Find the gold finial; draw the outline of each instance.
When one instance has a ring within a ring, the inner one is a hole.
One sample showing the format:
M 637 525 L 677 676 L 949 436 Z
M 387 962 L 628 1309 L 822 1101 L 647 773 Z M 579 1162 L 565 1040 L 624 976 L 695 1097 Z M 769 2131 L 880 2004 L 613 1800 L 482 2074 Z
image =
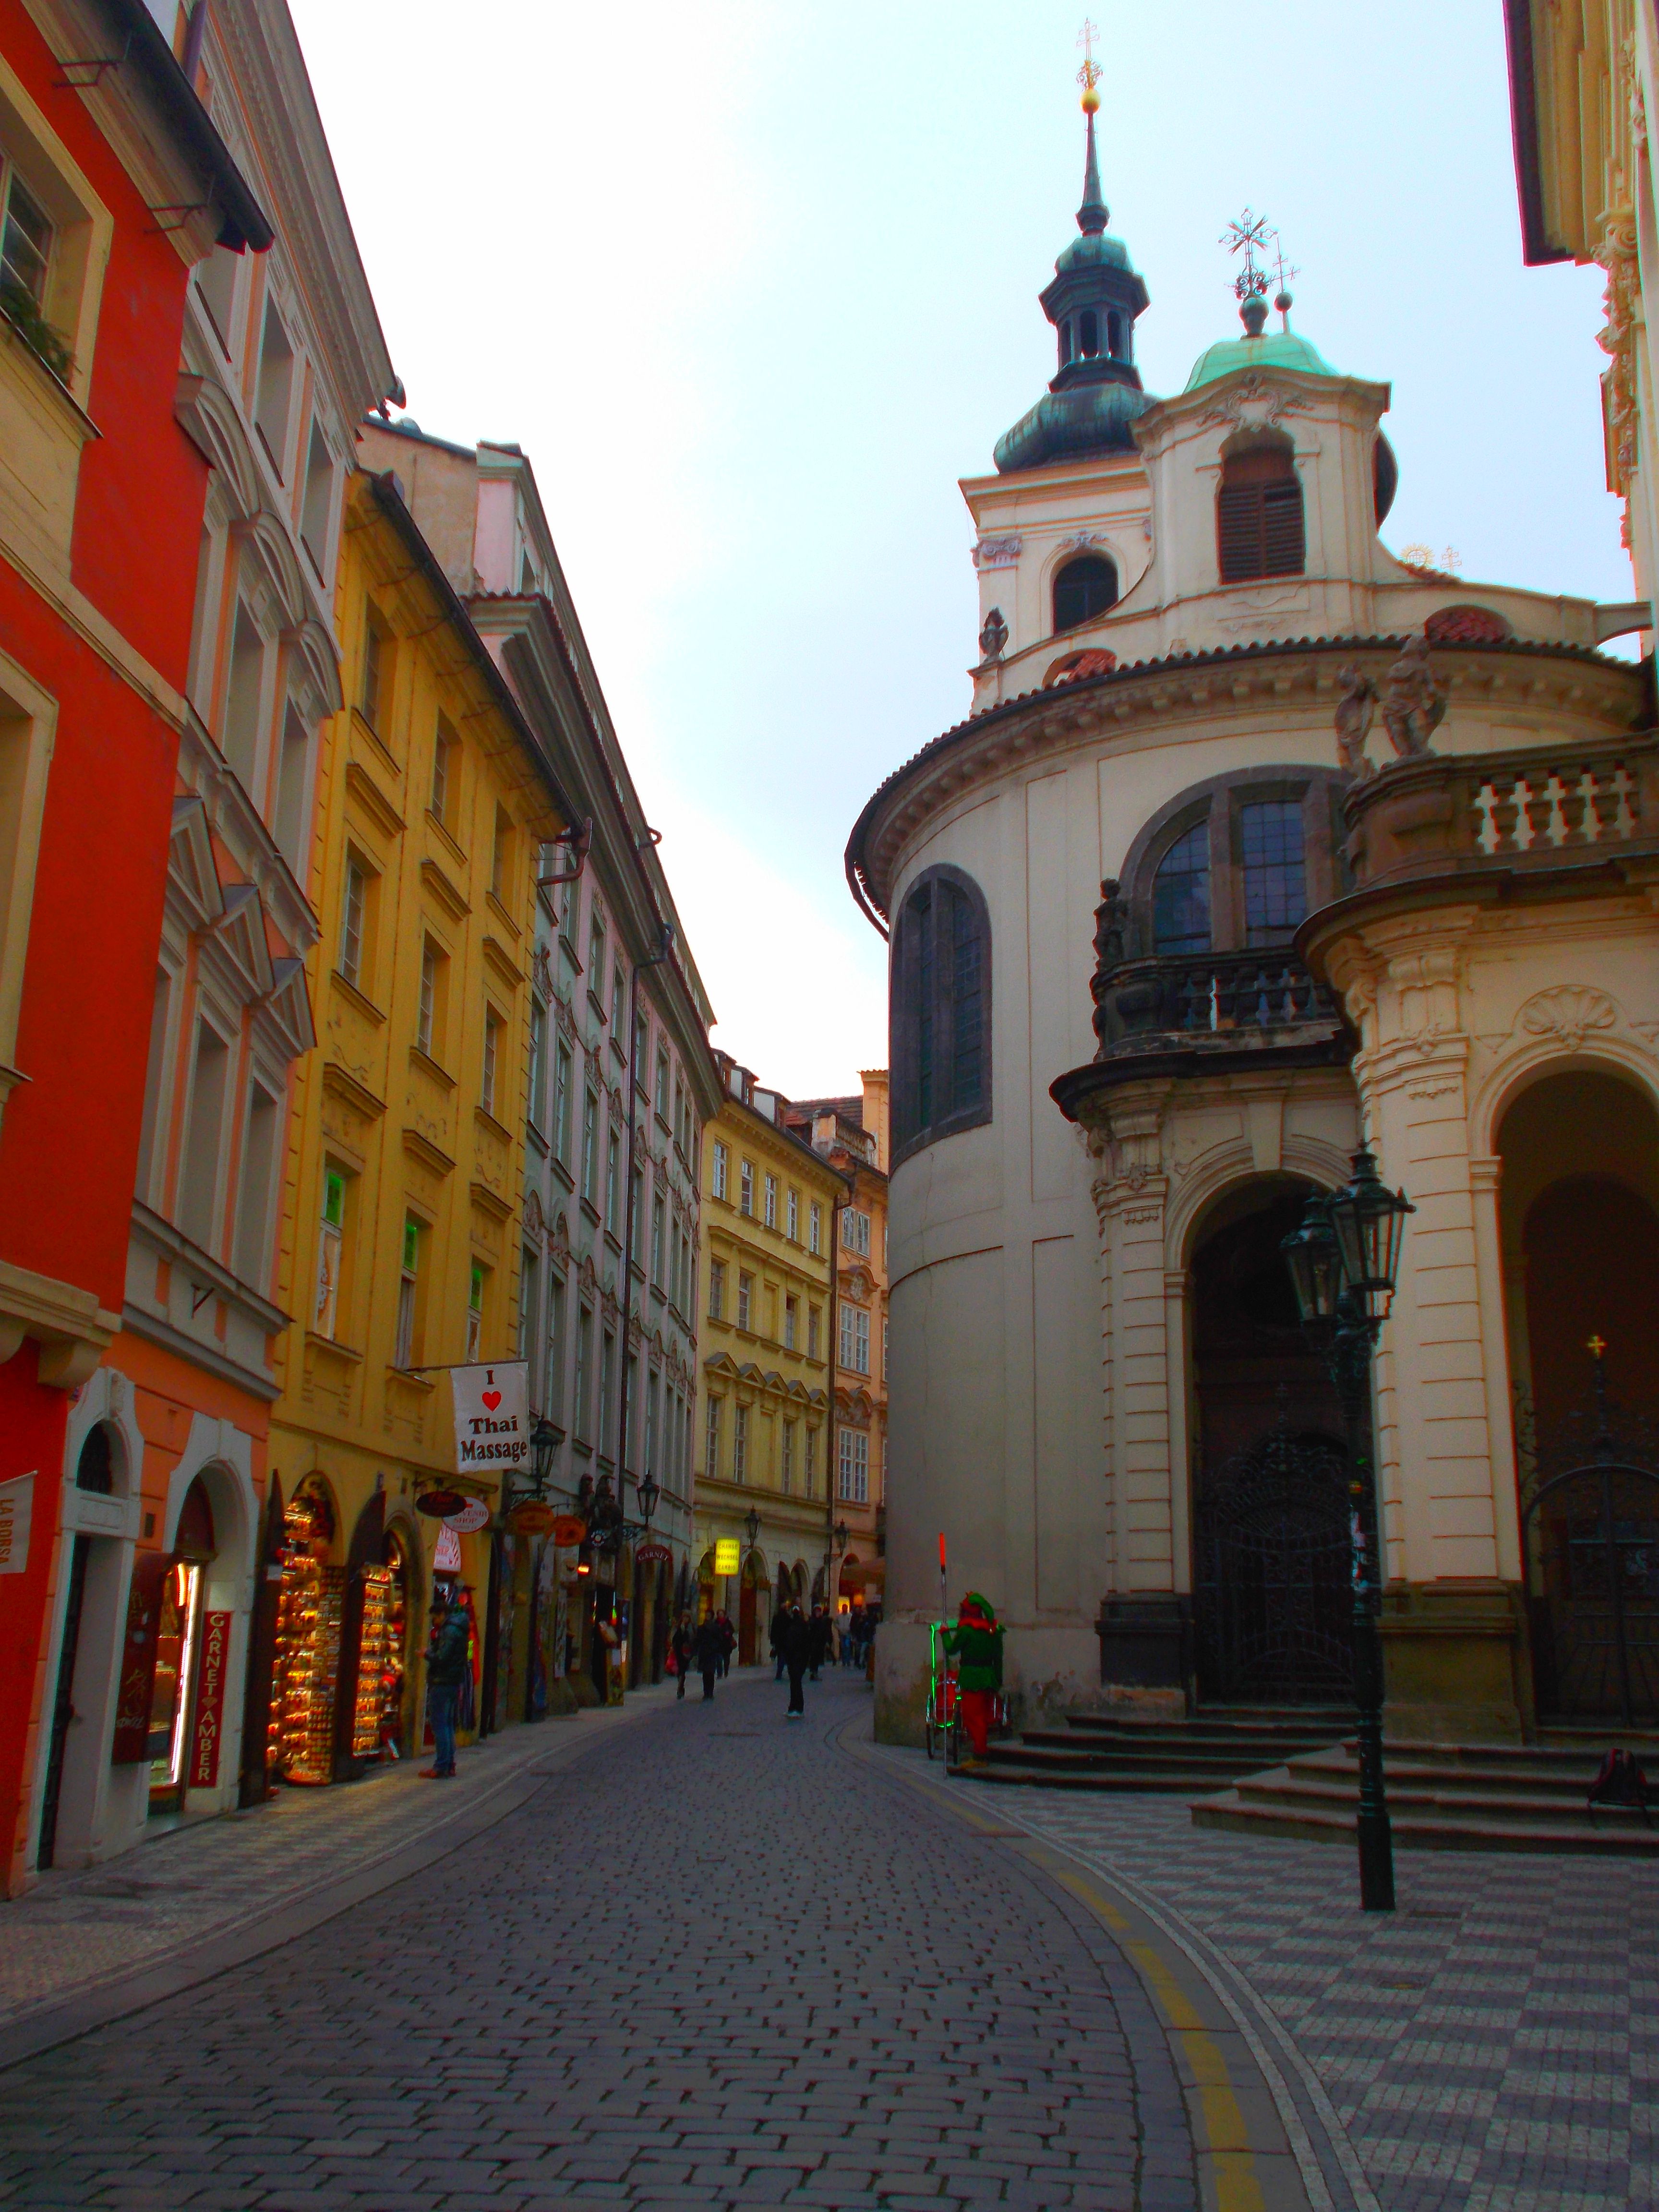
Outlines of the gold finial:
M 1594 1358 L 1600 1363 L 1607 1347 L 1606 1341 L 1597 1333 L 1587 1340 L 1586 1348 L 1590 1351 Z
M 1099 35 L 1098 27 L 1086 17 L 1076 44 L 1085 51 L 1085 60 L 1078 73 L 1078 81 L 1084 88 L 1080 105 L 1084 112 L 1091 116 L 1098 111 L 1101 103 L 1097 87 L 1103 72 L 1093 55 L 1093 43 Z

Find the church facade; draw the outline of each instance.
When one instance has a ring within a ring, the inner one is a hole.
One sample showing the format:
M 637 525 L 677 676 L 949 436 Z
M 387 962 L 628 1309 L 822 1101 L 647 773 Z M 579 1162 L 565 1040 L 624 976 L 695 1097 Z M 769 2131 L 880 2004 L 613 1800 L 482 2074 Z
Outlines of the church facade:
M 1091 94 L 1085 204 L 1042 303 L 1056 336 L 1054 380 L 963 493 L 975 520 L 982 627 L 970 714 L 889 777 L 862 811 L 847 853 L 854 894 L 890 941 L 890 1391 L 886 1616 L 877 1655 L 878 1731 L 918 1737 L 945 1535 L 951 1601 L 980 1587 L 1005 1621 L 1015 1719 L 1115 1705 L 1158 1711 L 1352 1698 L 1347 1504 L 1339 1403 L 1301 1333 L 1279 1246 L 1314 1192 L 1340 1185 L 1362 1140 L 1416 1206 L 1375 1370 L 1389 1729 L 1445 1740 L 1527 1737 L 1543 1722 L 1659 1706 L 1659 1596 L 1642 1545 L 1659 1534 L 1659 1487 L 1631 1442 L 1629 1494 L 1602 1512 L 1561 1457 L 1598 1382 L 1639 1429 L 1659 1304 L 1659 762 L 1649 668 L 1598 650 L 1647 611 L 1464 581 L 1396 560 L 1379 538 L 1396 481 L 1385 383 L 1332 368 L 1248 262 L 1238 337 L 1211 346 L 1171 398 L 1142 390 L 1133 338 L 1147 293 L 1101 201 Z

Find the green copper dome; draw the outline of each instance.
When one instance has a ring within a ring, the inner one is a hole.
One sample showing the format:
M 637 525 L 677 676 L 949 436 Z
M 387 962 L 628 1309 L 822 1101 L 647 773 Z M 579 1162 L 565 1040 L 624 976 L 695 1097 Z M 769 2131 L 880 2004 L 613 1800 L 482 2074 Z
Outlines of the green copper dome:
M 1190 392 L 1240 369 L 1271 367 L 1330 378 L 1338 374 L 1308 340 L 1294 331 L 1287 329 L 1261 335 L 1218 342 L 1207 348 L 1194 365 L 1184 389 Z

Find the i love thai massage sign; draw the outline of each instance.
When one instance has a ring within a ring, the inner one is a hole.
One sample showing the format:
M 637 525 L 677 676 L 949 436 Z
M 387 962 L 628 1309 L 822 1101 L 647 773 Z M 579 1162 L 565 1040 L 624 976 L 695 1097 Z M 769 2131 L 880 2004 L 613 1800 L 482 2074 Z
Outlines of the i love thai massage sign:
M 513 1361 L 453 1368 L 450 1370 L 453 1399 L 456 1473 L 472 1474 L 527 1468 L 530 1461 L 529 1424 L 527 1415 L 527 1362 Z

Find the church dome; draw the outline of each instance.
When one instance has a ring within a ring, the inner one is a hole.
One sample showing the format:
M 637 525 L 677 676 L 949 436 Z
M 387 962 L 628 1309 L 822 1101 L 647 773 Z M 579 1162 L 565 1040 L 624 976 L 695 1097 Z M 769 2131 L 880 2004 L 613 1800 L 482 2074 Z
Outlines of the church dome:
M 1092 453 L 1133 451 L 1133 422 L 1152 402 L 1144 391 L 1121 382 L 1079 383 L 1047 393 L 998 441 L 993 453 L 998 472 L 1007 473 Z
M 1267 303 L 1258 295 L 1252 295 L 1240 310 L 1248 333 L 1241 338 L 1221 341 L 1208 347 L 1195 363 L 1184 388 L 1188 392 L 1242 368 L 1274 368 L 1332 378 L 1338 374 L 1304 337 L 1287 326 L 1274 332 L 1263 332 Z M 1281 296 L 1287 314 L 1290 297 Z

